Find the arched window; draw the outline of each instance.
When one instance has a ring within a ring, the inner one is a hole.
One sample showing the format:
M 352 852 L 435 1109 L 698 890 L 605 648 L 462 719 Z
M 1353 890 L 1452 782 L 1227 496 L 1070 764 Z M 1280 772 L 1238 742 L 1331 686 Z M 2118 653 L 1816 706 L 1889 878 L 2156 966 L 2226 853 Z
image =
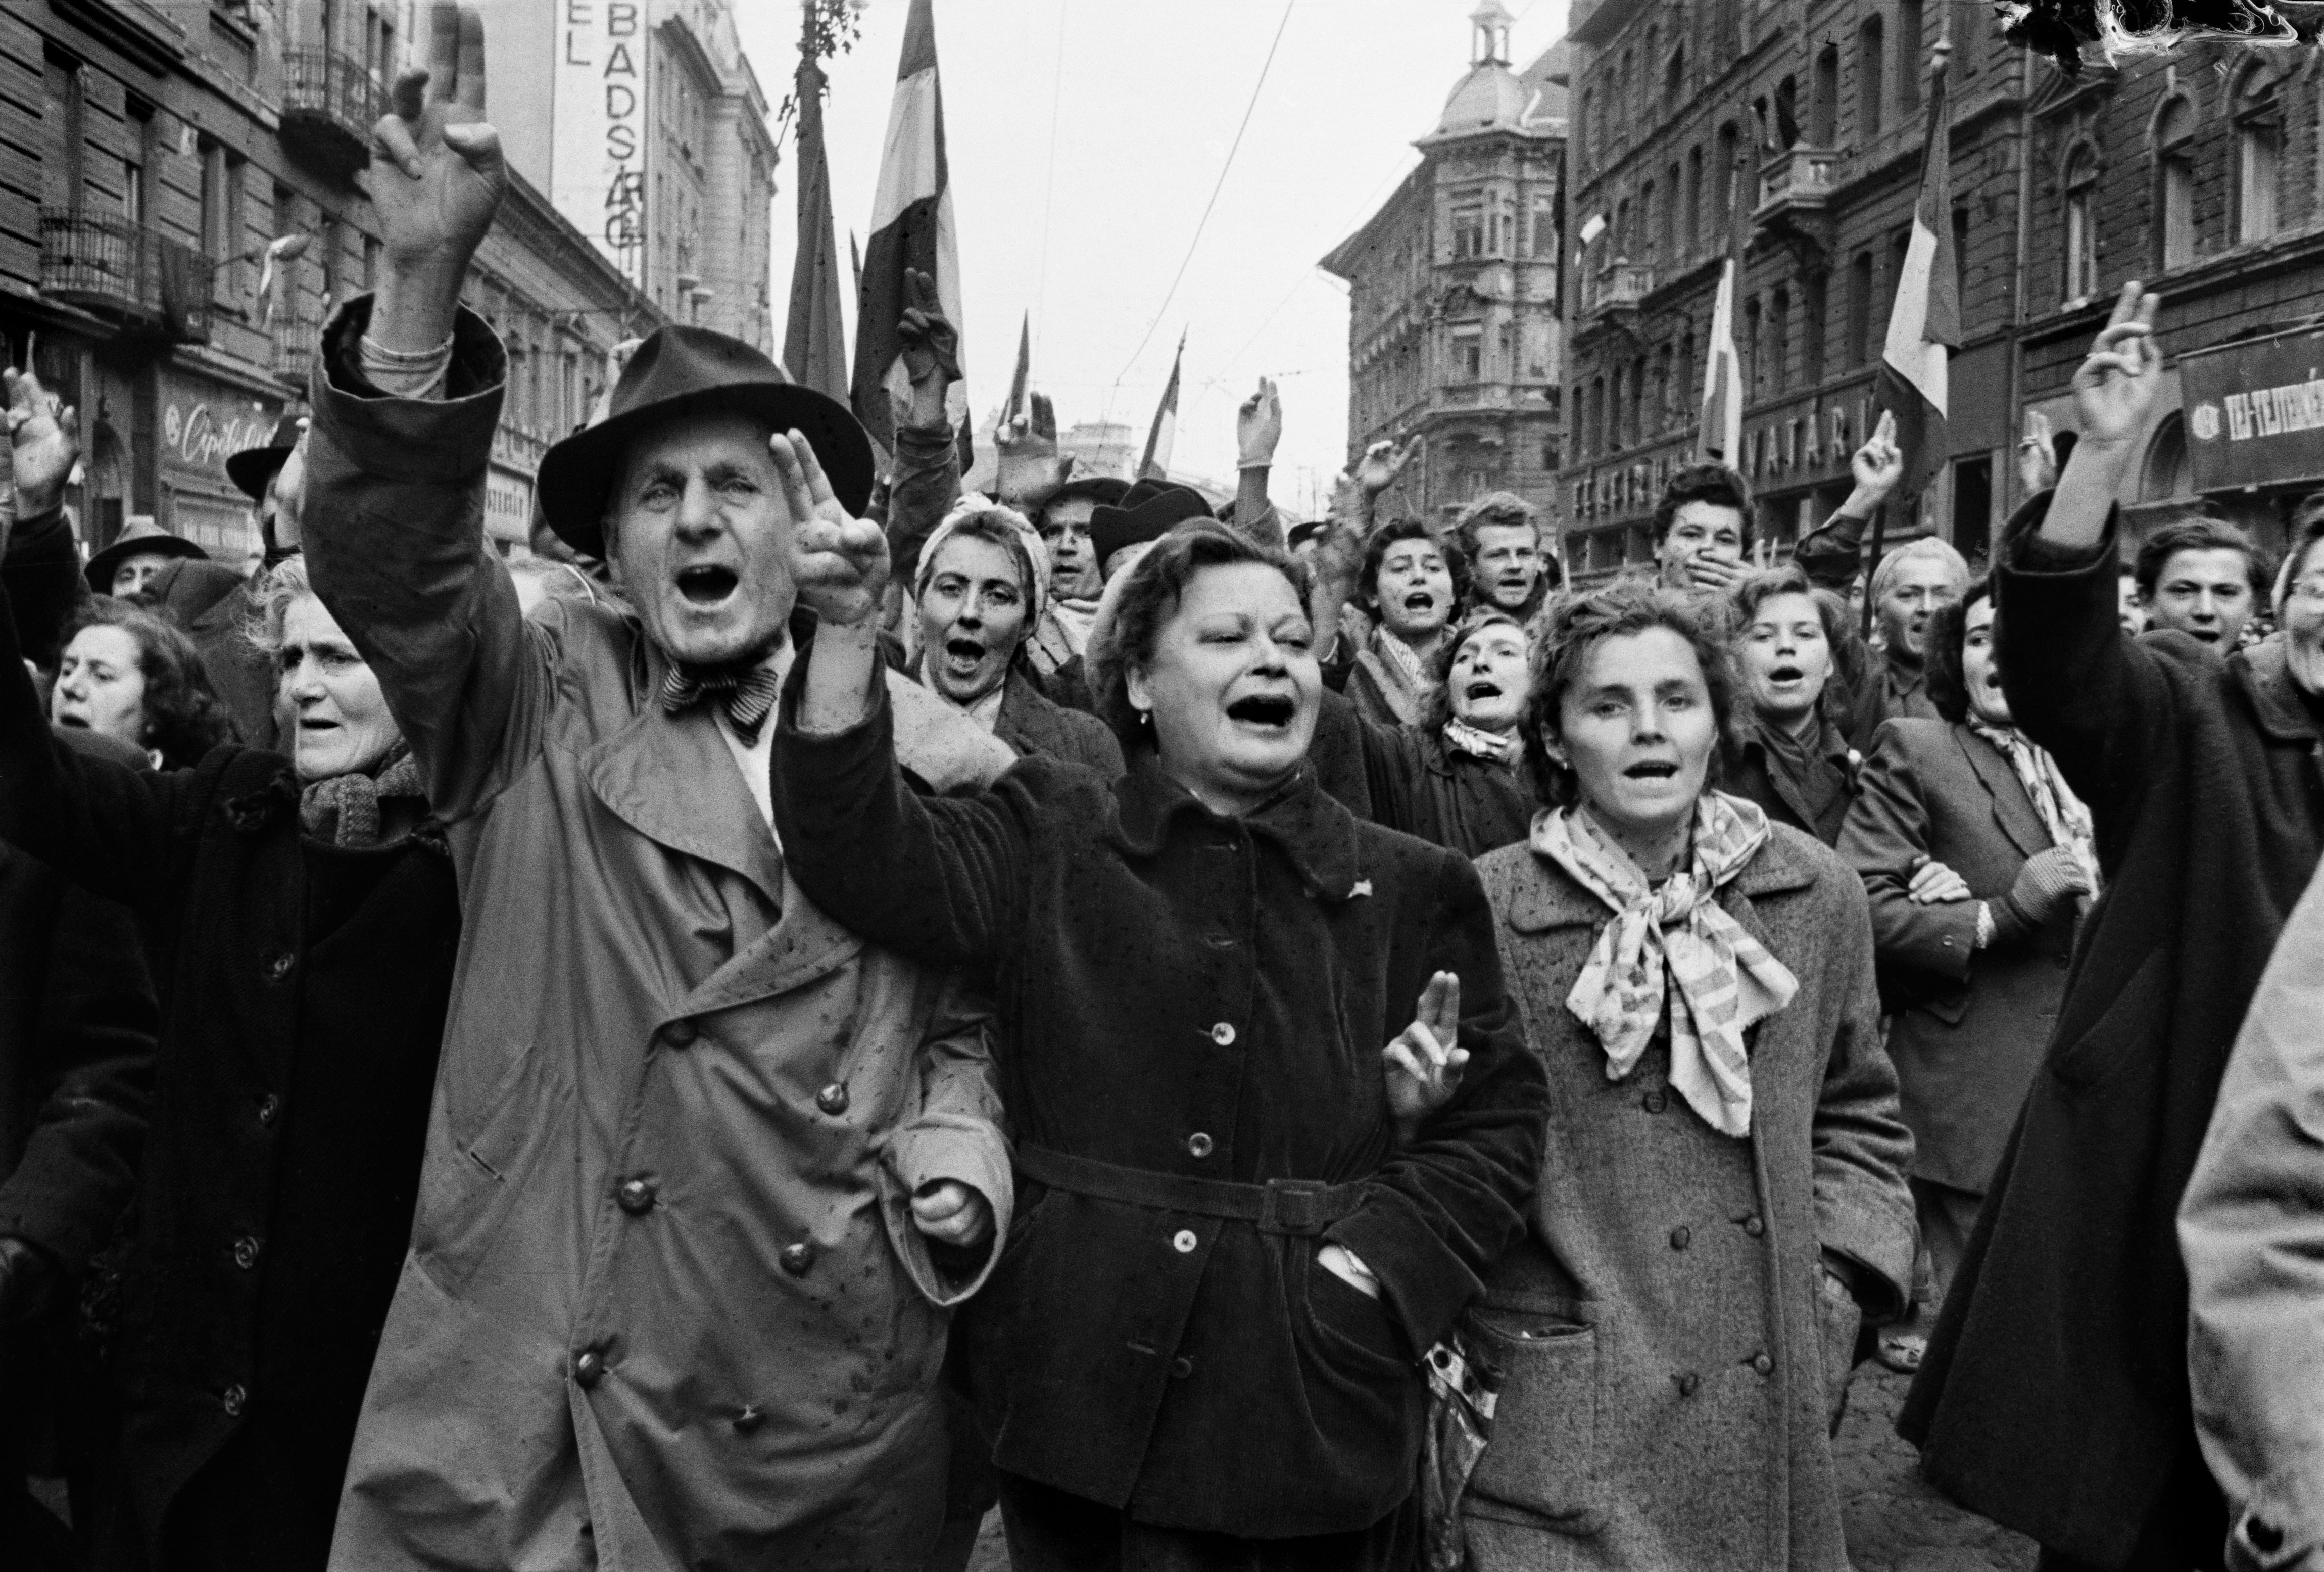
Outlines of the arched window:
M 1774 97 L 1775 128 L 1776 144 L 1787 150 L 1800 142 L 1796 85 L 1794 77 L 1786 74 L 1779 82 Z
M 1721 238 L 1732 218 L 1733 206 L 1738 197 L 1739 171 L 1738 167 L 1738 134 L 1735 126 L 1730 124 L 1720 126 L 1716 136 L 1717 164 L 1711 174 L 1719 195 L 1716 213 Z
M 1677 249 L 1676 212 L 1682 203 L 1681 167 L 1674 162 L 1667 166 L 1665 176 L 1665 199 L 1660 211 L 1661 222 L 1657 243 L 1665 262 L 1674 265 L 1680 258 Z
M 1772 294 L 1768 327 L 1768 382 L 1774 393 L 1780 393 L 1787 389 L 1791 317 L 1791 297 L 1788 289 L 1779 286 Z
M 2094 208 L 2098 170 L 2097 159 L 2090 147 L 2077 147 L 2068 160 L 2065 177 L 2066 199 L 2064 299 L 2070 301 L 2085 299 L 2097 292 L 2098 276 Z
M 1624 446 L 1628 434 L 1624 428 L 1623 416 L 1627 402 L 1625 366 L 1618 365 L 1613 370 L 1610 381 L 1610 408 L 1608 418 L 1608 450 L 1618 451 Z
M 1900 116 L 1908 115 L 1918 108 L 1921 97 L 1921 82 L 1924 63 L 1923 56 L 1923 14 L 1922 0 L 1898 0 L 1896 40 L 1897 62 L 1896 70 L 1897 98 Z
M 1827 43 L 1816 55 L 1812 82 L 1808 134 L 1811 144 L 1826 150 L 1836 146 L 1840 69 L 1840 51 L 1836 44 Z
M 1865 18 L 1859 29 L 1857 107 L 1861 142 L 1868 142 L 1880 134 L 1884 121 L 1884 55 L 1885 42 L 1882 18 L 1877 14 Z
M 1652 256 L 1655 239 L 1658 233 L 1655 221 L 1655 184 L 1650 180 L 1642 185 L 1638 206 L 1638 232 L 1636 238 L 1639 254 Z
M 2191 495 L 2194 489 L 2186 441 L 2183 414 L 2174 411 L 2164 418 L 2151 439 L 2142 469 L 2139 494 L 2139 502 L 2156 502 Z
M 1679 103 L 1683 95 L 1685 77 L 1685 50 L 1683 42 L 1673 46 L 1665 67 L 1664 87 L 1665 110 L 1674 108 Z
M 2196 254 L 2194 141 L 2195 119 L 2193 108 L 2185 97 L 2175 97 L 2167 104 L 2156 124 L 2155 152 L 2157 190 L 2155 201 L 2156 254 L 2161 267 L 2167 271 L 2191 263 Z
M 2255 63 L 2243 74 L 2235 103 L 2236 167 L 2236 236 L 2239 243 L 2264 239 L 2277 231 L 2277 190 L 2282 134 L 2273 79 L 2264 65 Z
M 1614 101 L 1614 111 L 1618 120 L 1616 133 L 1635 125 L 1637 120 L 1637 106 L 1633 97 L 1632 52 L 1625 49 L 1618 64 Z
M 1684 243 L 1687 254 L 1692 256 L 1700 244 L 1703 189 L 1702 151 L 1699 145 L 1689 149 L 1686 157 L 1686 193 L 1684 220 Z

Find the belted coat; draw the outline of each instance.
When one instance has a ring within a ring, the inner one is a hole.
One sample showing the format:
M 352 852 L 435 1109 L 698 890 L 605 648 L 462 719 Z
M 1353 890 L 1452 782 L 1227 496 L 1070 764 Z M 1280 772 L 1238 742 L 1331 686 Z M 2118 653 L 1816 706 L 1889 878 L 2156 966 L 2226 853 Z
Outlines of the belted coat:
M 978 1013 L 949 978 L 851 933 L 799 890 L 713 714 L 659 703 L 664 661 L 627 612 L 553 599 L 528 624 L 481 531 L 486 465 L 498 417 L 505 361 L 488 328 L 463 312 L 445 402 L 374 397 L 346 361 L 369 299 L 343 308 L 318 356 L 309 460 L 309 569 L 315 587 L 378 674 L 449 829 L 466 920 L 410 1244 L 355 1444 L 332 1555 L 336 1567 L 668 1569 L 787 1566 L 917 1567 L 941 1518 L 945 1448 L 937 1382 L 950 1309 L 989 1272 L 948 1273 L 908 1220 L 908 1197 L 922 1183 L 956 1179 L 985 1195 L 1005 1231 L 1012 1191 Z

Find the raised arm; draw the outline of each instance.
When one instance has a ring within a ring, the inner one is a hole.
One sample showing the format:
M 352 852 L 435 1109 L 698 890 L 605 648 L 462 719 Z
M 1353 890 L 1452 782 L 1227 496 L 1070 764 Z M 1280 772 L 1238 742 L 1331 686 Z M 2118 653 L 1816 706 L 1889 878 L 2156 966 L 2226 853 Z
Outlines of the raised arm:
M 914 581 L 919 550 L 961 495 L 959 449 L 946 405 L 949 391 L 959 377 L 957 329 L 944 314 L 933 280 L 925 273 L 912 270 L 906 277 L 911 303 L 899 325 L 899 337 L 912 392 L 909 420 L 897 428 L 897 445 L 887 512 L 887 532 L 897 579 L 908 586 Z
M 1237 428 L 1239 459 L 1234 522 L 1239 532 L 1281 550 L 1286 543 L 1281 520 L 1269 497 L 1268 487 L 1273 458 L 1282 433 L 1282 414 L 1279 395 L 1273 381 L 1261 377 L 1258 391 L 1239 408 Z

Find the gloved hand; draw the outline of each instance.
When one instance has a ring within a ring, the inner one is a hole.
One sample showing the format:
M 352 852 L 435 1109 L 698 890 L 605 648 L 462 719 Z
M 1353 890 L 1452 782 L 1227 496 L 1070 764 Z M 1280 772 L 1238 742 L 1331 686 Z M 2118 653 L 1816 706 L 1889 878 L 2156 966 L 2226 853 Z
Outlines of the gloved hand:
M 48 1253 L 23 1239 L 0 1236 L 0 1329 L 19 1326 L 36 1318 L 47 1308 L 58 1273 Z
M 2090 880 L 2080 862 L 2066 848 L 2054 846 L 2031 856 L 2021 869 L 2008 894 L 1992 907 L 1997 944 L 2024 939 L 2070 908 L 2071 903 L 2090 892 Z

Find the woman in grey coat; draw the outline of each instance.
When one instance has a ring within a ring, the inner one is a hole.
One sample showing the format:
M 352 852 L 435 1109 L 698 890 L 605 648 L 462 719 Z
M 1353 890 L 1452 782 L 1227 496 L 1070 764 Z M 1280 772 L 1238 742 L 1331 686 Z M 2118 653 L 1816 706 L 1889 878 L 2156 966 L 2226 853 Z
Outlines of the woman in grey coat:
M 1544 632 L 1530 706 L 1556 779 L 1529 840 L 1480 859 L 1514 995 L 1551 1082 L 1547 1151 L 1527 1234 L 1495 1268 L 1470 1327 L 1472 1349 L 1502 1375 L 1494 1433 L 1462 1499 L 1466 1546 L 1475 1568 L 1844 1568 L 1848 1565 L 1829 1437 L 1842 1403 L 1861 1317 L 1893 1317 L 1905 1302 L 1914 1248 L 1907 1135 L 1879 1035 L 1870 930 L 1860 881 L 1823 845 L 1714 788 L 1710 773 L 1738 700 L 1723 640 L 1687 599 L 1641 583 L 1621 583 L 1561 606 Z

